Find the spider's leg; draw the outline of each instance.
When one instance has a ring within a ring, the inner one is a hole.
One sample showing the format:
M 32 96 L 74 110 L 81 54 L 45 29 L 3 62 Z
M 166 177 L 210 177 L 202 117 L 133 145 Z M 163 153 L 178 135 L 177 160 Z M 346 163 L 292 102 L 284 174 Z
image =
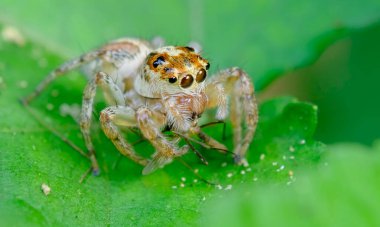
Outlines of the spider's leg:
M 188 151 L 189 147 L 186 145 L 180 148 L 177 147 L 176 142 L 172 142 L 165 138 L 161 131 L 163 123 L 158 120 L 157 119 L 154 111 L 151 110 L 146 107 L 140 107 L 136 112 L 137 124 L 145 138 L 149 140 L 157 151 L 153 154 L 152 159 L 144 169 L 143 172 L 144 175 L 148 174 L 165 165 L 169 163 L 176 157 L 180 156 L 184 154 Z
M 95 175 L 99 170 L 98 164 L 95 156 L 95 152 L 93 144 L 90 135 L 90 130 L 94 99 L 96 94 L 96 89 L 98 85 L 107 96 L 115 98 L 113 99 L 116 105 L 123 105 L 125 104 L 122 92 L 120 89 L 112 80 L 108 75 L 100 71 L 93 79 L 89 81 L 84 91 L 82 101 L 82 108 L 80 118 L 80 128 L 85 141 L 86 147 L 89 152 L 88 155 L 92 163 L 93 171 Z
M 131 144 L 128 143 L 119 129 L 118 126 L 122 126 L 133 127 L 137 125 L 136 122 L 135 111 L 131 108 L 127 106 L 111 106 L 101 111 L 100 120 L 102 129 L 107 137 L 110 139 L 121 154 L 129 158 L 139 164 L 145 166 L 148 164 L 148 160 L 135 153 L 135 152 Z
M 254 87 L 248 75 L 242 70 L 238 68 L 229 68 L 231 69 L 224 70 L 215 75 L 206 86 L 206 92 L 209 99 L 208 108 L 217 107 L 216 119 L 223 120 L 227 117 L 229 108 L 231 122 L 233 127 L 234 137 L 233 139 L 234 143 L 235 162 L 242 165 L 245 161 L 245 155 L 254 135 L 258 120 L 258 113 L 257 104 L 254 92 Z M 227 97 L 229 97 L 232 107 L 228 108 L 228 101 Z M 245 130 L 243 127 L 244 124 Z
M 22 104 L 27 105 L 43 91 L 49 85 L 57 78 L 62 75 L 92 61 L 97 58 L 102 54 L 102 51 L 95 51 L 84 54 L 78 58 L 73 59 L 63 64 L 54 70 L 49 73 L 38 85 L 33 92 L 24 98 L 22 100 Z
M 200 127 L 194 127 L 190 129 L 191 133 L 198 136 L 203 142 L 209 146 L 210 146 L 211 149 L 215 149 L 221 152 L 222 153 L 226 153 L 228 152 L 228 148 L 224 145 L 213 138 L 202 131 Z

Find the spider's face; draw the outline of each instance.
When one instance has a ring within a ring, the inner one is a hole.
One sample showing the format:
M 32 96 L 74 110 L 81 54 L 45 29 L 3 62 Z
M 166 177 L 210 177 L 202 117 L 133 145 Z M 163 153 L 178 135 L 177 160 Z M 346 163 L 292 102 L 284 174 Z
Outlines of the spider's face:
M 158 49 L 149 54 L 147 58 L 141 74 L 140 82 L 136 86 L 139 93 L 148 97 L 159 97 L 162 93 L 169 94 L 185 93 L 189 94 L 197 92 L 202 88 L 207 75 L 207 71 L 210 65 L 207 60 L 203 59 L 198 53 L 195 53 L 193 48 L 189 47 L 182 47 L 166 46 Z M 146 87 L 143 90 L 142 87 Z M 144 91 L 148 89 L 150 91 Z

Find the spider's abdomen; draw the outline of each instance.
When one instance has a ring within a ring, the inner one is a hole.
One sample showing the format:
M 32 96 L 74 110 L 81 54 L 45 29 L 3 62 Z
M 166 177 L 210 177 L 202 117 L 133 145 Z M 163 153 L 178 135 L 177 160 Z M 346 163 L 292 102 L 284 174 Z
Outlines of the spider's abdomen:
M 108 74 L 121 90 L 125 91 L 129 90 L 133 88 L 133 82 L 138 73 L 140 68 L 149 52 L 151 52 L 151 48 L 148 43 L 142 40 L 127 38 L 116 40 L 104 45 L 103 47 L 99 49 L 99 54 L 98 58 L 91 62 L 90 62 L 83 67 L 83 70 L 90 80 L 97 72 L 101 71 Z

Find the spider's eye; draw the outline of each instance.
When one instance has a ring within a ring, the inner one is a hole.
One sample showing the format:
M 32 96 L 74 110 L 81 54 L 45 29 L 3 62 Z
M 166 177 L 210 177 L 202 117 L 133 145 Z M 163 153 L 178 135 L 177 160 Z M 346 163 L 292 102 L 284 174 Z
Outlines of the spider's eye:
M 178 80 L 177 79 L 176 77 L 173 77 L 169 78 L 168 82 L 169 80 L 169 83 L 174 83 Z
M 153 67 L 156 68 L 160 65 L 162 65 L 165 61 L 165 59 L 161 56 L 157 58 L 153 63 Z
M 210 63 L 207 63 L 206 68 L 207 71 L 210 67 Z
M 199 83 L 204 81 L 205 79 L 207 74 L 205 70 L 203 69 L 202 69 L 197 73 L 196 77 L 196 81 Z
M 193 52 L 195 51 L 194 48 L 187 46 L 185 47 L 188 51 Z
M 192 76 L 192 75 L 189 74 L 187 75 L 182 79 L 180 84 L 182 88 L 187 88 L 191 86 L 194 80 Z

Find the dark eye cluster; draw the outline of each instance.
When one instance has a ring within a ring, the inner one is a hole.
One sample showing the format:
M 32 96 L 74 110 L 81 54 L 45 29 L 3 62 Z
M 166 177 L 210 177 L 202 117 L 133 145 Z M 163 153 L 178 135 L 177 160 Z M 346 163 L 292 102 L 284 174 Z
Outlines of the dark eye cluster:
M 207 75 L 206 69 L 207 71 L 210 67 L 210 65 L 208 62 L 205 67 L 205 69 L 200 69 L 196 76 L 195 77 L 195 81 L 198 83 L 200 83 L 204 81 Z M 181 79 L 180 84 L 180 85 L 182 88 L 186 88 L 190 87 L 193 83 L 194 81 L 194 77 L 191 75 L 189 74 L 187 75 Z M 162 56 L 160 56 L 156 58 L 156 59 L 152 64 L 154 68 L 158 68 L 157 67 L 164 64 L 165 62 L 165 58 Z M 168 77 L 168 82 L 173 84 L 177 82 L 177 77 L 170 77 L 169 79 Z M 163 71 L 168 72 L 172 69 L 165 67 Z M 190 47 L 185 47 L 186 49 L 190 51 L 194 51 L 194 49 Z
M 161 56 L 157 58 L 153 63 L 153 67 L 156 68 L 160 65 L 162 65 L 165 61 L 165 59 Z

